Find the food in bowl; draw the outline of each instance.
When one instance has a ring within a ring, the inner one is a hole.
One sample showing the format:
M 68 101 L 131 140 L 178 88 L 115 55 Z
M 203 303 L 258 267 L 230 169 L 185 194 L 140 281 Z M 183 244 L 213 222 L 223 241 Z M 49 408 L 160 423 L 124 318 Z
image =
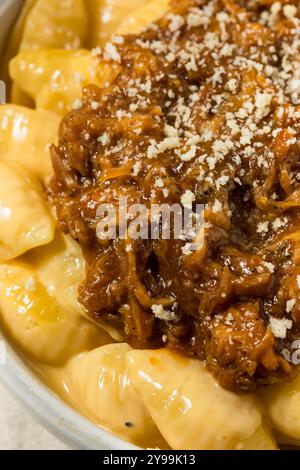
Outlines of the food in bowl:
M 282 444 L 300 444 L 300 428 L 297 423 L 299 384 L 298 365 L 300 292 L 299 236 L 299 95 L 298 59 L 300 12 L 297 1 L 233 0 L 133 1 L 74 1 L 67 4 L 39 0 L 26 3 L 12 36 L 3 64 L 9 63 L 11 83 L 11 103 L 0 107 L 0 310 L 2 330 L 55 392 L 90 420 L 141 447 L 172 449 L 275 449 Z M 189 217 L 176 226 L 181 210 Z

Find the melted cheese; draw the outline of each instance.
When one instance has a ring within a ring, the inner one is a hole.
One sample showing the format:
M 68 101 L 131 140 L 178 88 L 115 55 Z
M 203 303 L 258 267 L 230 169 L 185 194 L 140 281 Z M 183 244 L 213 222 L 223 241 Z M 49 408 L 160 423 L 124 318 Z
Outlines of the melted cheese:
M 79 284 L 85 279 L 85 262 L 80 247 L 70 236 L 66 236 L 57 231 L 54 241 L 46 246 L 35 249 L 22 258 L 27 264 L 33 267 L 38 272 L 41 282 L 46 286 L 48 293 L 57 299 L 59 303 L 69 309 L 75 316 L 84 316 L 84 312 L 82 307 L 77 300 L 77 291 Z
M 70 49 L 80 48 L 84 43 L 83 37 L 86 26 L 85 14 L 81 14 L 83 7 L 82 0 L 67 0 L 70 4 L 66 10 L 71 15 L 62 12 L 58 4 L 44 0 L 38 0 L 29 13 L 25 23 L 19 54 L 12 61 L 10 65 L 10 76 L 14 80 L 13 89 L 13 98 L 15 103 L 27 103 L 27 95 L 35 101 L 37 107 L 52 111 L 62 116 L 74 108 L 80 102 L 82 89 L 84 85 L 92 83 L 100 85 L 112 79 L 117 71 L 106 65 L 98 66 L 98 60 L 86 51 L 72 53 Z M 130 0 L 125 3 L 118 0 L 87 0 L 86 5 L 91 23 L 90 44 L 97 45 L 109 40 L 114 33 L 132 33 L 140 31 L 150 22 L 155 20 L 169 8 L 169 0 Z M 136 10 L 136 15 L 131 14 Z
M 270 428 L 264 423 L 255 431 L 255 432 L 252 436 L 244 441 L 242 441 L 233 447 L 233 450 L 279 450 L 275 440 L 274 436 L 273 436 Z
M 87 16 L 83 0 L 67 0 L 63 2 L 59 0 L 27 0 L 23 8 L 19 19 L 16 24 L 10 37 L 5 59 L 5 69 L 9 61 L 19 51 L 46 48 L 78 49 L 83 46 L 87 33 Z M 11 99 L 13 103 L 21 105 L 31 106 L 31 101 L 26 93 L 15 83 L 12 83 Z

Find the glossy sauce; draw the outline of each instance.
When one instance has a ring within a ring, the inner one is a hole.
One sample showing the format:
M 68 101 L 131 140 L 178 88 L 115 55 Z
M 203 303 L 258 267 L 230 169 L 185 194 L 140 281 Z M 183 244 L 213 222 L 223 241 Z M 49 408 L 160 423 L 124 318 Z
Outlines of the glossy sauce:
M 293 22 L 300 23 L 299 13 L 295 5 L 274 15 L 271 10 L 268 26 L 264 24 L 268 9 L 262 10 L 259 2 L 234 2 L 232 7 L 222 0 L 200 3 L 190 0 L 173 6 L 171 12 L 140 34 L 118 38 L 98 55 L 100 71 L 105 63 L 111 68 L 110 78 L 104 87 L 93 85 L 84 87 L 81 106 L 64 117 L 59 132 L 58 144 L 51 147 L 54 176 L 50 184 L 50 202 L 55 207 L 60 228 L 80 244 L 87 263 L 86 279 L 79 289 L 79 301 L 94 320 L 100 319 L 117 328 L 134 349 L 165 347 L 202 360 L 222 386 L 237 393 L 251 392 L 261 385 L 292 381 L 297 369 L 280 353 L 299 335 L 300 327 L 300 285 L 296 285 L 299 272 L 293 235 L 300 230 L 299 128 L 298 109 L 290 91 L 285 59 L 285 48 L 295 46 L 300 39 Z M 97 209 L 107 203 L 117 212 L 121 198 L 126 198 L 129 208 L 141 203 L 147 211 L 147 221 L 154 206 L 205 207 L 201 235 L 203 242 L 198 249 L 191 248 L 191 234 L 184 232 L 174 238 L 172 223 L 170 237 L 150 237 L 150 228 L 142 237 L 128 236 L 126 242 L 118 234 L 112 239 L 99 237 Z M 289 60 L 297 62 L 289 51 Z

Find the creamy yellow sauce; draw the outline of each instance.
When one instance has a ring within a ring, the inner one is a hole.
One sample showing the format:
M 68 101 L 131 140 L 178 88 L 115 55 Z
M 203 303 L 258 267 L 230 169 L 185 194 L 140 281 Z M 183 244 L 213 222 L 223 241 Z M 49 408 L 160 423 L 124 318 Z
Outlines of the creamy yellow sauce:
M 268 428 L 262 419 L 260 407 L 253 397 L 240 398 L 230 393 L 224 392 L 204 370 L 199 363 L 174 356 L 166 351 L 149 352 L 139 351 L 130 353 L 127 345 L 119 344 L 101 348 L 90 353 L 84 353 L 71 360 L 70 364 L 60 367 L 51 367 L 30 361 L 29 364 L 44 383 L 68 404 L 92 422 L 142 448 L 179 449 L 222 449 L 245 450 L 258 449 L 275 450 L 277 445 Z M 125 351 L 127 355 L 127 366 L 124 371 L 122 364 L 122 355 Z M 180 375 L 174 380 L 170 380 L 176 373 Z M 188 380 L 189 384 L 183 384 L 183 380 Z M 187 379 L 191 371 L 194 375 Z
M 200 362 L 165 351 L 133 351 L 114 330 L 91 322 L 77 301 L 77 288 L 85 274 L 84 260 L 77 244 L 57 231 L 55 219 L 45 198 L 44 189 L 52 172 L 48 145 L 55 142 L 60 118 L 80 100 L 82 86 L 86 83 L 103 83 L 114 71 L 104 69 L 97 73 L 97 58 L 85 47 L 101 45 L 115 33 L 137 32 L 166 11 L 169 5 L 167 0 L 68 0 L 70 15 L 62 15 L 57 0 L 28 0 L 12 37 L 10 54 L 20 51 L 10 64 L 15 104 L 0 107 L 0 315 L 1 329 L 42 381 L 68 404 L 96 424 L 141 447 L 185 449 L 277 449 L 271 428 L 281 433 L 285 442 L 300 443 L 300 378 L 293 383 L 270 388 L 255 396 L 239 396 L 221 388 Z M 34 103 L 36 110 L 18 106 L 25 103 Z M 46 29 L 50 31 L 48 36 L 40 33 Z M 88 18 L 92 18 L 88 32 Z M 60 33 L 55 35 L 58 25 Z

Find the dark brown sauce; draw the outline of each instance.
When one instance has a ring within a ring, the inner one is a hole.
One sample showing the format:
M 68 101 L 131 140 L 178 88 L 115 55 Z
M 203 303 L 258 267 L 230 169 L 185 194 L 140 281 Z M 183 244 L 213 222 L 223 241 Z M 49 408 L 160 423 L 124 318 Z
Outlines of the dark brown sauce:
M 104 320 L 120 329 L 129 343 L 137 348 L 169 347 L 205 361 L 223 387 L 237 391 L 252 391 L 258 385 L 293 379 L 295 369 L 280 353 L 297 336 L 300 317 L 299 281 L 300 265 L 297 261 L 297 242 L 287 235 L 300 229 L 299 128 L 300 108 L 294 101 L 292 83 L 295 42 L 300 38 L 292 20 L 299 17 L 298 2 L 288 1 L 290 9 L 270 10 L 271 1 L 191 0 L 174 3 L 172 12 L 140 35 L 118 38 L 106 48 L 99 60 L 111 63 L 111 81 L 101 88 L 92 85 L 83 89 L 83 107 L 65 116 L 60 128 L 58 146 L 51 147 L 55 175 L 52 181 L 50 197 L 56 209 L 61 228 L 81 244 L 88 266 L 86 279 L 79 289 L 79 300 L 92 317 Z M 132 240 L 130 248 L 125 240 L 101 241 L 96 237 L 96 209 L 102 202 L 117 205 L 119 197 L 127 197 L 129 204 L 182 203 L 184 194 L 192 198 L 193 203 L 206 204 L 206 242 L 203 249 L 186 254 L 186 240 Z M 274 319 L 281 320 L 279 333 L 274 330 Z

